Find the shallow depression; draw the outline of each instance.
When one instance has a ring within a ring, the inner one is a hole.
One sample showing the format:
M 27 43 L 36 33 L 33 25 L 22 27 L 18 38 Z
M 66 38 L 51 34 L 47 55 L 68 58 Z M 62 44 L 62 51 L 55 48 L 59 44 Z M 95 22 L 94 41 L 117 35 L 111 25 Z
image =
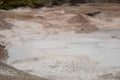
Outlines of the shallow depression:
M 10 47 L 8 50 L 10 57 L 8 61 L 9 62 L 11 62 L 15 60 L 20 59 L 31 57 L 37 57 L 41 55 L 76 55 L 89 57 L 90 59 L 95 61 L 99 63 L 98 65 L 101 66 L 120 66 L 120 62 L 119 64 L 120 58 L 120 40 L 115 38 L 113 38 L 111 37 L 115 35 L 119 36 L 119 30 L 113 30 L 111 31 L 100 31 L 89 34 L 60 34 L 48 35 L 44 37 L 44 39 L 39 38 L 37 37 L 32 40 L 29 40 L 23 43 L 21 42 L 19 42 L 25 45 L 23 45 Z

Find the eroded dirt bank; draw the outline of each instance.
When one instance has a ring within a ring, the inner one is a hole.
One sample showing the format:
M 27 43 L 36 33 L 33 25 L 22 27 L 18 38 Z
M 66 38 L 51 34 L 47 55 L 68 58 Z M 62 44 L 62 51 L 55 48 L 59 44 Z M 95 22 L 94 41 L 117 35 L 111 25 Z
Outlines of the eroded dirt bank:
M 4 63 L 0 62 L 0 80 L 47 80 L 49 79 L 42 78 L 35 76 L 32 75 L 24 72 L 16 69 L 16 68 L 10 66 Z
M 1 45 L 0 46 L 0 61 L 6 61 L 8 58 L 8 53 L 4 48 L 6 47 Z
M 79 6 L 67 6 L 65 5 L 57 7 L 49 8 L 32 9 L 28 8 L 20 8 L 12 10 L 6 11 L 0 11 L 1 16 L 2 20 L 0 22 L 0 30 L 1 28 L 0 35 L 0 42 L 1 44 L 6 46 L 5 48 L 9 53 L 10 58 L 8 60 L 8 64 L 9 64 L 19 69 L 38 76 L 47 78 L 51 80 L 119 80 L 120 78 L 120 68 L 119 59 L 120 45 L 119 47 L 120 39 L 120 4 L 82 4 Z M 101 64 L 105 64 L 101 66 L 98 65 Z M 14 79 L 11 76 L 10 77 L 10 79 Z M 0 75 L 4 77 L 4 74 Z M 104 65 L 106 64 L 107 66 Z

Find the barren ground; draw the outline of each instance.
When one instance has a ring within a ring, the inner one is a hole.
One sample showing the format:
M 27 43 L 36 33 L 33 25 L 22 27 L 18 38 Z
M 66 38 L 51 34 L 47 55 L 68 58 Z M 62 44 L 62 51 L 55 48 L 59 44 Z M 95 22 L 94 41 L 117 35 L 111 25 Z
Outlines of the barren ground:
M 48 8 L 44 7 L 44 8 L 35 9 L 27 8 L 20 8 L 7 11 L 1 10 L 0 13 L 0 41 L 1 45 L 7 46 L 4 48 L 8 51 L 9 57 L 6 63 L 16 68 L 35 75 L 46 78 L 50 80 L 120 80 L 120 53 L 119 55 L 120 49 L 120 4 L 82 4 L 78 6 L 69 6 L 65 5 L 56 7 Z M 0 77 L 7 74 L 0 73 Z M 0 53 L 0 56 L 4 57 L 4 52 L 2 56 Z M 0 70 L 4 72 L 2 68 Z

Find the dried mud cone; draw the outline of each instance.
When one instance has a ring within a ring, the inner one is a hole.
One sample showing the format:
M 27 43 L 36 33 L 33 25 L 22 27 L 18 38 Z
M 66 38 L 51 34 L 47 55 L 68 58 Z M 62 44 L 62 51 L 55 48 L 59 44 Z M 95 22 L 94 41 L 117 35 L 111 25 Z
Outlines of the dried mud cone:
M 93 32 L 99 29 L 94 25 L 90 23 L 88 19 L 81 14 L 79 14 L 77 15 L 72 17 L 67 20 L 67 22 L 72 26 L 67 28 L 69 29 L 67 30 L 75 31 L 77 33 L 86 33 Z
M 73 16 L 73 17 L 68 19 L 67 22 L 70 24 L 80 24 L 85 23 L 89 23 L 89 22 L 83 15 L 79 14 L 75 16 Z
M 8 58 L 8 54 L 6 50 L 4 49 L 5 47 L 1 45 L 0 46 L 0 61 L 6 61 Z

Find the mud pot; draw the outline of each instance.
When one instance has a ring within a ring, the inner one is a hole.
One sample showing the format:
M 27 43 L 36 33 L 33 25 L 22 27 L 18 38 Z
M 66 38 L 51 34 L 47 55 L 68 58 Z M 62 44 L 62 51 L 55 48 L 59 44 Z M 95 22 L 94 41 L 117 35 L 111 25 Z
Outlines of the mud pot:
M 116 38 L 113 38 L 113 36 L 115 36 L 120 37 L 120 30 L 111 30 L 109 31 L 99 31 L 92 33 L 88 34 L 82 33 L 84 34 L 76 34 L 70 33 L 49 35 L 45 35 L 41 37 L 39 36 L 34 37 L 34 39 L 30 39 L 23 42 L 24 41 L 18 41 L 19 44 L 17 44 L 8 48 L 8 50 L 10 58 L 9 57 L 8 62 L 11 66 L 12 65 L 17 68 L 33 74 L 36 75 L 48 78 L 58 80 L 56 79 L 63 80 L 71 80 L 75 78 L 76 75 L 76 79 L 74 80 L 79 80 L 82 76 L 83 80 L 85 78 L 89 79 L 90 77 L 88 76 L 92 75 L 91 79 L 92 79 L 98 75 L 100 75 L 104 73 L 104 70 L 106 75 L 107 73 L 113 73 L 114 68 L 119 67 L 120 65 L 119 60 L 120 62 L 120 53 L 119 55 L 120 49 L 120 39 Z M 111 69 L 110 69 L 106 70 L 106 68 L 113 68 Z M 94 72 L 95 74 L 93 75 L 92 73 Z M 111 71 L 109 72 L 108 70 L 109 70 Z M 86 71 L 85 73 L 83 72 Z
M 30 8 L 20 8 L 12 10 L 6 11 L 1 11 L 1 13 L 5 15 L 4 16 L 3 21 L 1 21 L 0 25 L 2 25 L 0 33 L 0 41 L 1 45 L 4 45 L 9 55 L 8 54 L 9 57 L 6 63 L 18 69 L 34 75 L 46 78 L 50 80 L 119 80 L 120 78 L 120 44 L 120 10 L 120 6 L 118 3 L 117 5 L 113 4 L 103 4 L 102 8 L 101 5 L 89 4 L 82 4 L 79 6 L 75 6 L 67 7 L 69 6 L 64 6 L 49 8 L 32 9 Z M 6 29 L 5 28 L 6 24 L 11 26 Z M 105 7 L 108 6 L 108 5 L 113 7 Z M 88 11 L 85 9 L 89 9 Z

